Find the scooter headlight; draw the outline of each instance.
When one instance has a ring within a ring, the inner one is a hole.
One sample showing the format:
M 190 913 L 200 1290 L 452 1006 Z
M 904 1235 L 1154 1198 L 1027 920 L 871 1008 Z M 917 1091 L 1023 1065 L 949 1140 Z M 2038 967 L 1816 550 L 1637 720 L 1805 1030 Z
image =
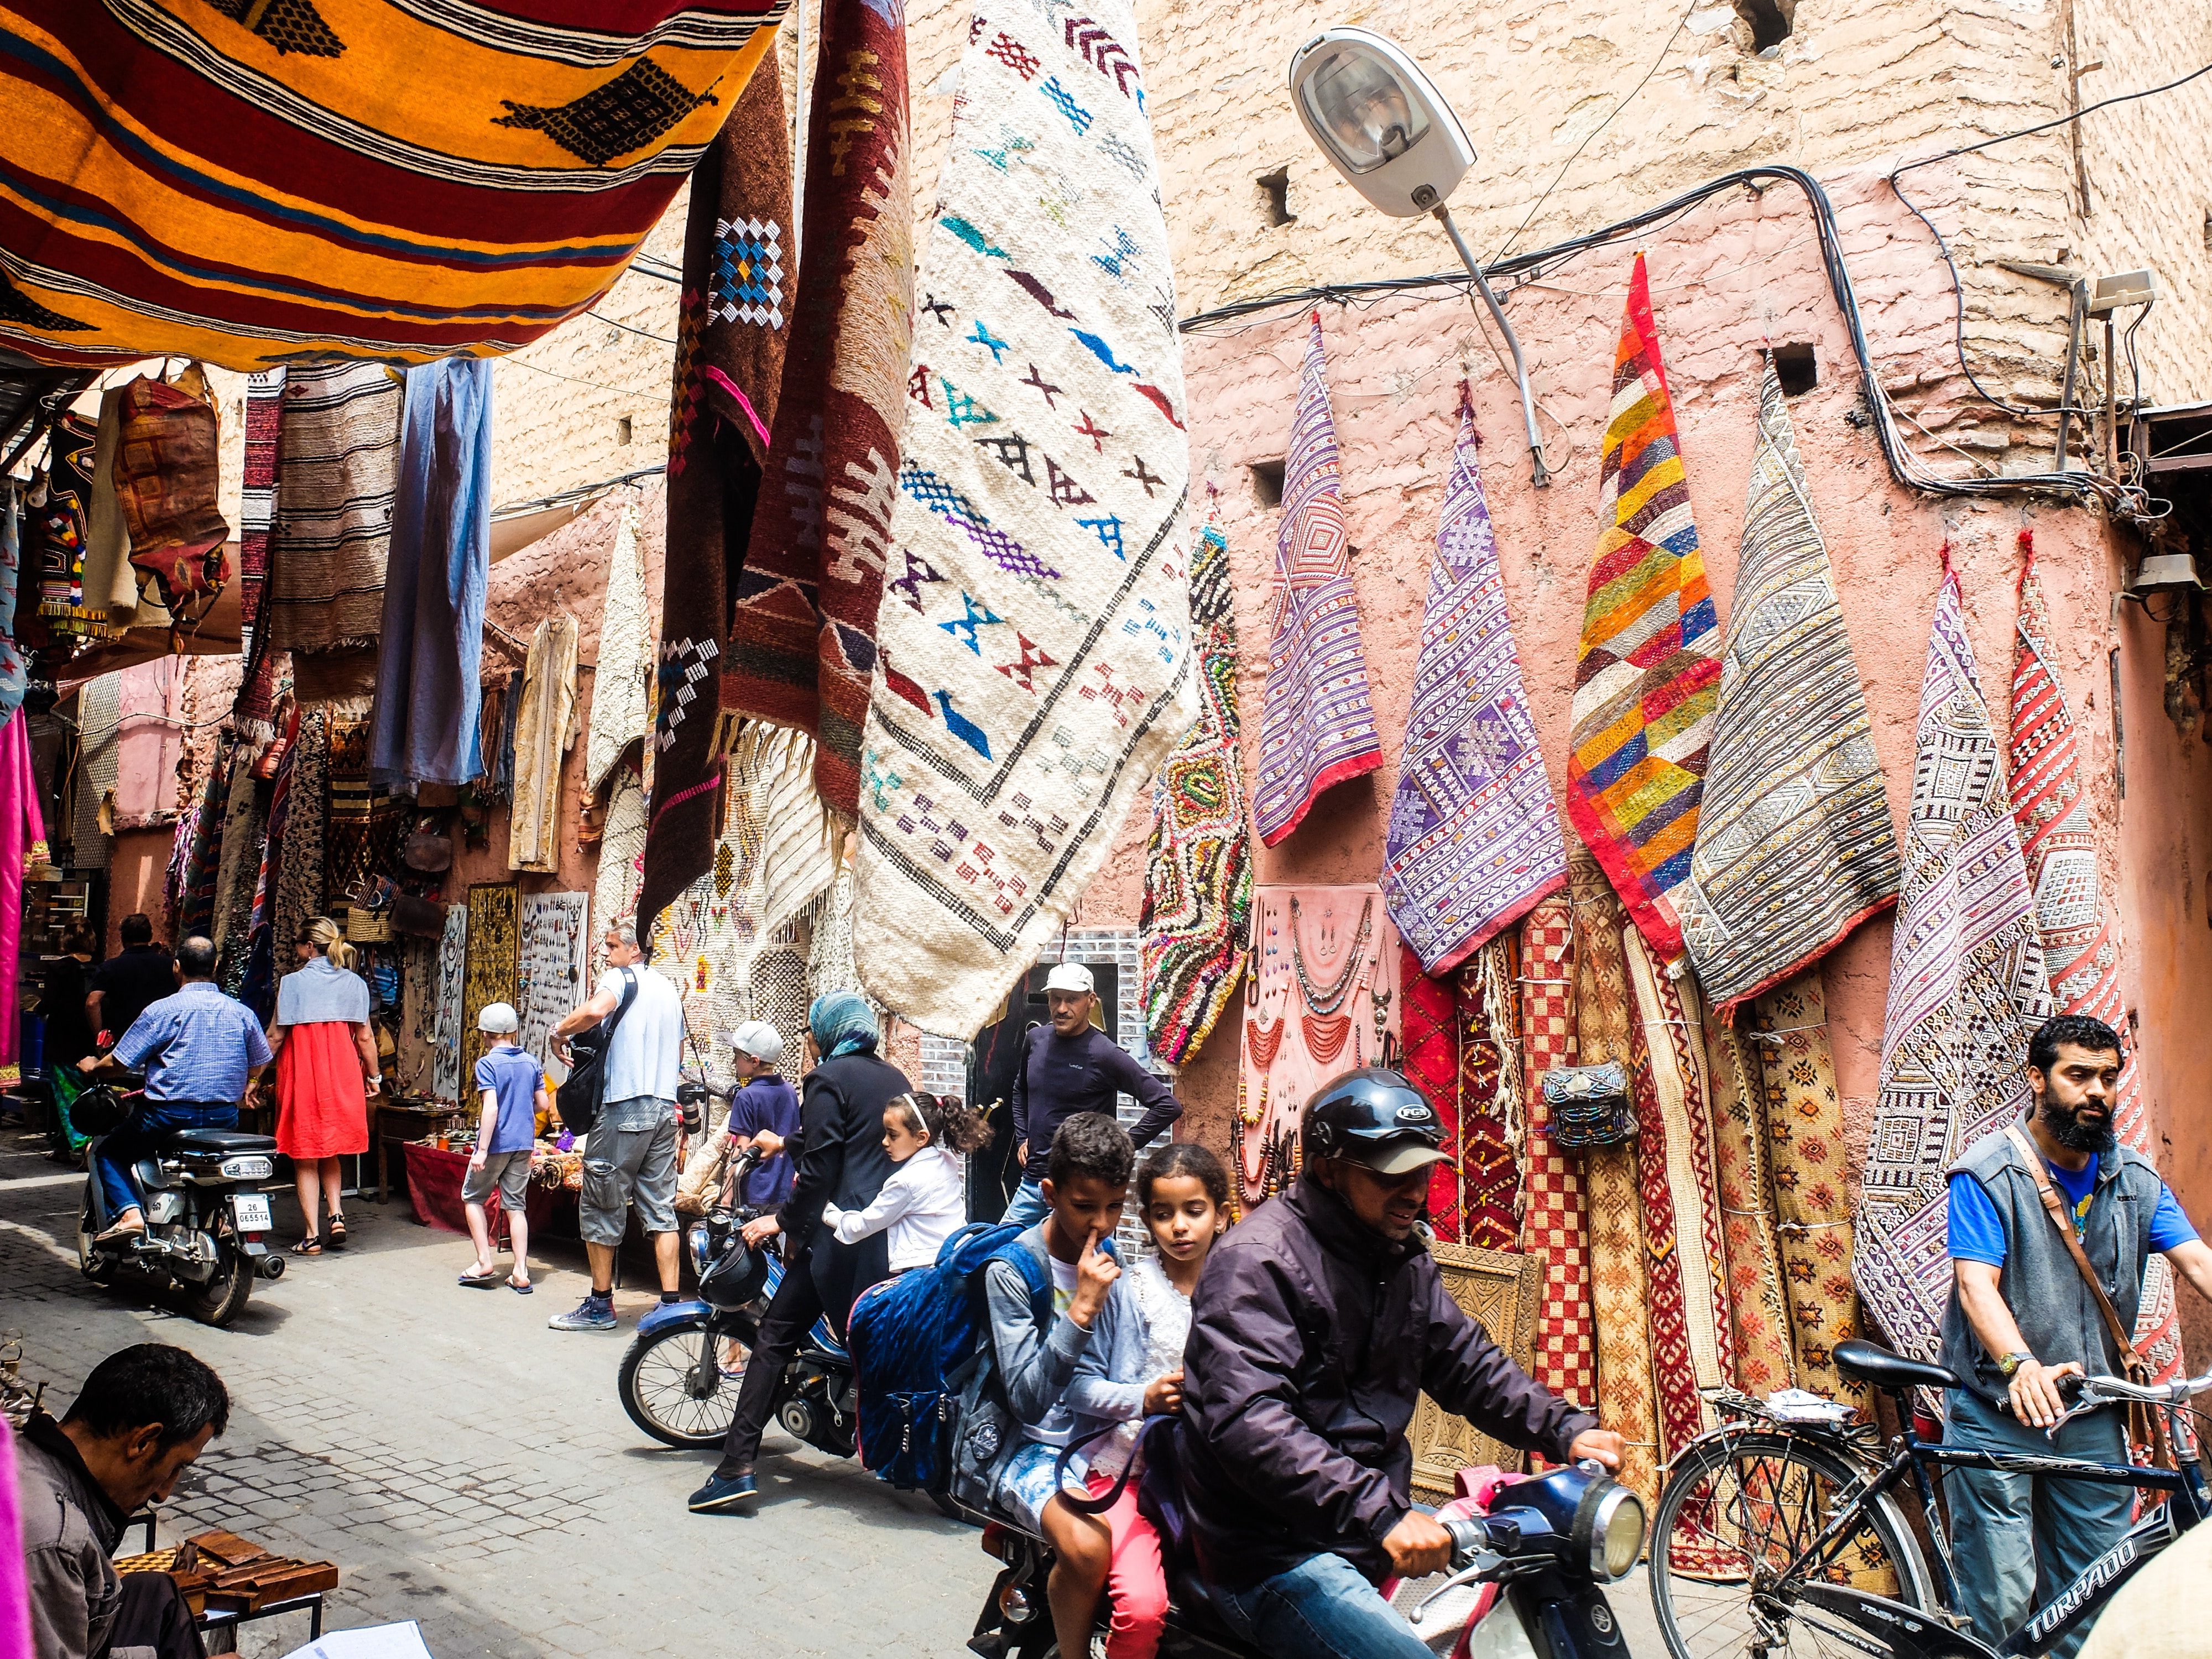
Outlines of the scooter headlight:
M 223 1178 L 232 1180 L 264 1180 L 272 1176 L 274 1170 L 273 1161 L 265 1156 L 243 1156 L 226 1158 L 220 1164 L 220 1174 Z
M 1632 1490 L 1608 1480 L 1595 1488 L 1582 1507 L 1589 1527 L 1587 1547 L 1591 1574 L 1601 1583 L 1615 1583 L 1632 1571 L 1641 1553 L 1647 1526 L 1643 1503 Z

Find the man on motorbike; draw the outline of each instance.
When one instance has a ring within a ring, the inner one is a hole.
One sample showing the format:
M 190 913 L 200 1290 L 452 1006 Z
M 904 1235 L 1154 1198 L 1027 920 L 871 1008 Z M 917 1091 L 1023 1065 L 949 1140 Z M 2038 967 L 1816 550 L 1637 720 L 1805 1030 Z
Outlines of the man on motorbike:
M 1304 1171 L 1291 1189 L 1226 1234 L 1198 1283 L 1185 1354 L 1185 1403 L 1177 1440 L 1182 1497 L 1198 1565 L 1213 1608 L 1236 1634 L 1272 1656 L 1426 1659 L 1428 1650 L 1376 1589 L 1389 1576 L 1425 1577 L 1449 1565 L 1451 1540 L 1439 1522 L 1411 1506 L 1408 1426 L 1421 1391 L 1503 1442 L 1562 1462 L 1589 1457 L 1617 1468 L 1624 1441 L 1529 1378 L 1452 1299 L 1415 1228 L 1435 1164 L 1448 1162 L 1438 1115 L 1399 1073 L 1367 1067 L 1325 1084 L 1307 1102 L 1302 1128 Z
M 141 1200 L 131 1171 L 137 1161 L 156 1150 L 164 1136 L 177 1129 L 236 1127 L 239 1102 L 245 1097 L 255 1074 L 270 1061 L 271 1052 L 255 1014 L 214 985 L 217 947 L 205 937 L 184 939 L 175 956 L 181 988 L 147 1006 L 106 1055 L 83 1058 L 79 1069 L 93 1074 L 112 1068 L 146 1069 L 145 1097 L 127 1122 L 100 1143 L 96 1163 L 112 1224 L 97 1241 L 106 1243 L 145 1231 Z

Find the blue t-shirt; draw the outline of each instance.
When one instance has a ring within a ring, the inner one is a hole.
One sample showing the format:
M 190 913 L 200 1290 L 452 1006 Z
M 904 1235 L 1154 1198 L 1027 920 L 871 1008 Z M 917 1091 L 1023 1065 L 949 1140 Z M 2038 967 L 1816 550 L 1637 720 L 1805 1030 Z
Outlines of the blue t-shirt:
M 249 1071 L 269 1062 L 272 1054 L 256 1016 L 208 981 L 194 981 L 146 1007 L 112 1050 L 118 1062 L 127 1068 L 146 1070 L 148 1097 L 159 1102 L 236 1104 L 244 1096 Z
M 504 1043 L 486 1051 L 475 1067 L 474 1082 L 477 1091 L 490 1091 L 495 1095 L 497 1111 L 490 1141 L 483 1149 L 487 1155 L 527 1151 L 534 1146 L 536 1121 L 535 1095 L 544 1082 L 542 1069 L 534 1057 L 510 1043 Z
M 1950 1257 L 2002 1267 L 2007 1257 L 2007 1246 L 2001 1219 L 1987 1192 L 1972 1176 L 1961 1172 L 1949 1177 L 1948 1210 L 1948 1252 Z M 2150 1227 L 2150 1249 L 2163 1253 L 2200 1237 L 2181 1210 L 2169 1187 L 2163 1186 Z M 2095 1188 L 2099 1164 L 2095 1159 L 2077 1172 L 2045 1162 L 2045 1167 L 2057 1189 L 2065 1195 L 2074 1213 L 2077 1233 L 2084 1224 Z
M 774 1132 L 788 1141 L 798 1134 L 800 1123 L 799 1099 L 790 1084 L 779 1075 L 763 1073 L 742 1085 L 732 1097 L 727 1127 L 732 1136 L 750 1136 L 763 1130 Z M 743 1197 L 746 1204 L 763 1206 L 779 1205 L 789 1198 L 794 1184 L 794 1165 L 788 1152 L 763 1161 L 746 1180 Z

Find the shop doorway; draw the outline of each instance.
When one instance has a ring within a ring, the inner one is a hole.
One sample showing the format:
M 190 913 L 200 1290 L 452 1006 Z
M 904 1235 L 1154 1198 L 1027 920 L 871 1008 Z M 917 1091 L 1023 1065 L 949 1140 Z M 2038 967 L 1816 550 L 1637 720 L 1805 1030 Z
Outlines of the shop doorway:
M 1030 1030 L 1050 1022 L 1044 986 L 1054 963 L 1040 963 L 1033 966 L 994 1021 L 977 1032 L 968 1068 L 968 1100 L 979 1109 L 1001 1103 L 991 1114 L 992 1143 L 969 1160 L 969 1212 L 971 1221 L 996 1221 L 1004 1214 L 1022 1178 L 1011 1113 L 1014 1081 L 1023 1041 Z M 1119 1031 L 1119 965 L 1110 962 L 1091 962 L 1089 965 L 1099 1001 L 1093 1019 L 1110 1036 Z

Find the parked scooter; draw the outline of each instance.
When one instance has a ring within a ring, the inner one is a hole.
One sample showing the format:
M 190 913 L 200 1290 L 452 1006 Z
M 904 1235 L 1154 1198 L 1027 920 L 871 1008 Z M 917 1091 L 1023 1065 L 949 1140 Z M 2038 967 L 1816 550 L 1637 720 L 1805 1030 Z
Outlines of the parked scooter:
M 1440 1659 L 1628 1659 L 1629 1647 L 1603 1589 L 1634 1570 L 1646 1532 L 1643 1504 L 1633 1492 L 1589 1462 L 1498 1487 L 1485 1513 L 1480 1495 L 1458 1499 L 1437 1513 L 1455 1545 L 1449 1572 L 1418 1582 L 1391 1580 L 1382 1592 L 1408 1619 L 1417 1637 Z M 982 1547 L 1002 1563 L 968 1647 L 982 1659 L 1059 1659 L 1045 1589 L 1054 1555 L 1046 1541 L 1000 1517 L 988 1517 Z M 1186 1565 L 1170 1565 L 1170 1608 L 1159 1650 L 1162 1659 L 1272 1659 L 1224 1626 Z M 1148 1438 L 1170 1428 L 1164 1421 L 1147 1429 Z
M 134 1170 L 143 1200 L 144 1233 L 94 1243 L 113 1219 L 95 1160 L 104 1138 L 119 1127 L 143 1097 L 143 1078 L 121 1073 L 78 1095 L 71 1115 L 82 1128 L 98 1128 L 87 1151 L 88 1176 L 77 1231 L 80 1271 L 96 1285 L 141 1283 L 155 1291 L 176 1287 L 184 1312 L 210 1327 L 228 1327 L 246 1305 L 256 1277 L 275 1280 L 284 1273 L 284 1259 L 264 1243 L 273 1224 L 271 1200 L 263 1186 L 274 1176 L 277 1145 L 270 1137 L 224 1129 L 179 1129 L 165 1135 L 154 1154 L 139 1159 Z

